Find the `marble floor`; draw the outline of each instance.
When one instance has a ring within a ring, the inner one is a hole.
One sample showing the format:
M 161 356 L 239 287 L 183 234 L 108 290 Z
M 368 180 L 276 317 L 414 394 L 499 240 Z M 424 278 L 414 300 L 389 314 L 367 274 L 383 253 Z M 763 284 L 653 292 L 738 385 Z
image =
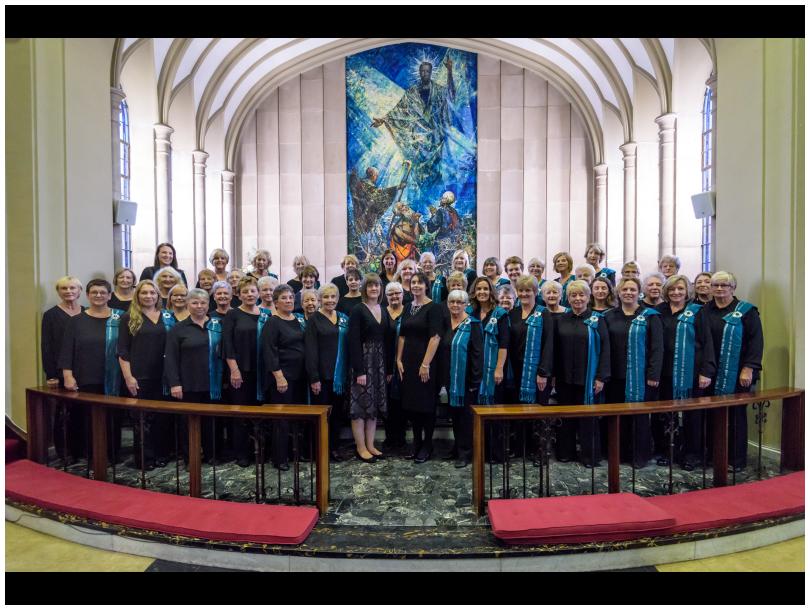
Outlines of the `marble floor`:
M 348 440 L 341 449 L 345 461 L 330 464 L 330 495 L 329 512 L 319 522 L 323 525 L 398 527 L 435 527 L 448 529 L 489 525 L 486 517 L 476 517 L 471 505 L 472 467 L 455 468 L 453 460 L 445 457 L 451 451 L 452 443 L 439 429 L 434 445 L 433 459 L 424 464 L 416 464 L 399 453 L 373 464 L 364 463 L 353 457 L 353 448 Z M 216 498 L 240 502 L 256 501 L 257 478 L 255 466 L 241 468 L 234 461 L 215 466 L 203 465 L 203 497 L 213 498 L 216 477 Z M 549 495 L 578 495 L 607 492 L 607 462 L 592 470 L 576 462 L 560 463 L 552 460 L 547 475 L 551 490 L 542 490 Z M 622 465 L 620 471 L 622 490 L 645 496 L 668 494 L 670 470 L 652 463 L 633 472 L 629 465 Z M 541 470 L 529 461 L 513 458 L 508 469 L 508 497 L 538 497 Z M 172 493 L 188 493 L 188 475 L 183 466 L 172 463 L 145 473 L 145 487 L 151 490 Z M 281 472 L 268 463 L 265 467 L 264 492 L 267 502 L 295 503 L 296 495 L 293 463 L 289 471 Z M 121 462 L 115 467 L 115 483 L 141 487 L 141 471 L 135 468 L 131 453 L 131 433 L 125 429 Z M 672 470 L 672 492 L 679 493 L 703 488 L 703 469 L 688 472 L 676 466 Z M 310 462 L 299 462 L 298 498 L 301 503 L 314 502 L 314 468 Z M 485 494 L 504 498 L 505 466 L 499 463 L 485 467 Z M 757 457 L 754 451 L 745 471 L 736 474 L 737 483 L 757 479 Z M 763 457 L 762 478 L 779 475 L 779 463 Z M 68 468 L 69 472 L 84 476 L 87 464 L 82 460 Z M 712 470 L 709 466 L 705 473 L 705 485 L 712 486 Z M 61 467 L 61 461 L 52 453 L 50 467 Z M 108 480 L 113 480 L 113 467 L 108 470 Z

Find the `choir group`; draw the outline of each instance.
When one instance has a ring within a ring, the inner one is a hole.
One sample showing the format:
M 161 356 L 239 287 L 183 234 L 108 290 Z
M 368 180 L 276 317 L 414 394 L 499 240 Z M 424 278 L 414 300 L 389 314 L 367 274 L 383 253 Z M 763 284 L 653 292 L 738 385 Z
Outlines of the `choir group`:
M 446 401 L 453 428 L 455 466 L 469 464 L 472 442 L 471 405 L 513 404 L 570 405 L 676 399 L 752 391 L 760 375 L 764 336 L 757 307 L 735 298 L 736 280 L 730 272 L 701 273 L 692 281 L 679 273 L 680 261 L 676 256 L 663 256 L 656 271 L 642 276 L 638 264 L 626 261 L 620 272 L 601 266 L 605 250 L 590 243 L 579 266 L 566 251 L 553 256 L 551 279 L 547 279 L 543 260 L 509 256 L 502 265 L 496 257 L 486 258 L 478 276 L 463 249 L 454 253 L 451 272 L 440 276 L 432 252 L 398 262 L 393 251 L 383 252 L 377 273 L 360 274 L 357 257 L 346 254 L 341 263 L 342 274 L 325 284 L 304 255 L 294 258 L 294 278 L 280 284 L 269 251 L 257 250 L 247 272 L 229 268 L 229 253 L 217 248 L 210 256 L 211 269 L 202 270 L 191 288 L 170 243 L 158 245 L 153 266 L 145 268 L 138 279 L 130 268 L 116 271 L 112 283 L 94 278 L 84 287 L 89 307 L 79 306 L 83 282 L 69 275 L 55 283 L 60 302 L 42 317 L 42 358 L 48 385 L 69 390 L 152 399 L 248 405 L 308 403 L 330 405 L 330 447 L 333 460 L 340 460 L 340 424 L 350 419 L 356 458 L 367 463 L 406 453 L 418 464 L 431 459 L 437 410 Z M 664 421 L 654 415 L 623 417 L 622 458 L 642 468 L 652 460 L 668 465 L 669 445 Z M 565 419 L 555 441 L 556 460 L 597 465 L 602 457 L 604 431 L 597 418 Z M 220 420 L 217 426 L 203 425 L 203 455 L 207 459 L 234 460 L 244 467 L 252 463 L 254 452 L 250 422 Z M 136 425 L 136 445 L 143 443 L 144 469 L 167 464 L 174 451 L 172 415 L 150 414 L 143 440 Z M 55 417 L 54 439 L 59 455 L 69 461 L 85 454 L 85 412 L 71 408 L 67 422 Z M 696 467 L 704 451 L 703 411 L 683 412 L 677 461 L 688 471 Z M 734 469 L 745 467 L 747 441 L 746 408 L 732 409 L 729 442 Z M 270 429 L 272 463 L 279 469 L 289 469 L 289 429 L 283 421 Z M 385 422 L 385 441 L 379 449 L 374 442 L 379 420 Z M 504 443 L 494 442 L 491 457 L 502 460 Z M 414 444 L 406 451 L 406 428 L 410 422 Z

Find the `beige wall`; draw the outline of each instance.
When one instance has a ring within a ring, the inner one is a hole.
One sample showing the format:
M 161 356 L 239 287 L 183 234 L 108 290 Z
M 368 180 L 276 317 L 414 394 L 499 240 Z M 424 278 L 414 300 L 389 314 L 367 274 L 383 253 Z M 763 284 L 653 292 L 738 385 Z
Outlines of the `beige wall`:
M 113 45 L 113 39 L 17 39 L 6 41 L 6 219 L 7 225 L 6 311 L 6 412 L 18 423 L 25 426 L 25 388 L 43 383 L 39 347 L 41 313 L 57 303 L 53 282 L 68 272 L 86 281 L 93 277 L 112 277 L 112 212 L 109 61 Z
M 765 388 L 804 384 L 804 108 L 804 41 L 789 39 L 718 39 L 717 44 L 718 81 L 717 98 L 717 269 L 731 270 L 738 278 L 737 296 L 752 302 L 760 308 L 766 340 L 761 386 Z M 778 446 L 780 427 L 779 409 L 774 404 L 766 426 L 765 444 Z M 749 438 L 753 438 L 753 417 L 749 417 Z

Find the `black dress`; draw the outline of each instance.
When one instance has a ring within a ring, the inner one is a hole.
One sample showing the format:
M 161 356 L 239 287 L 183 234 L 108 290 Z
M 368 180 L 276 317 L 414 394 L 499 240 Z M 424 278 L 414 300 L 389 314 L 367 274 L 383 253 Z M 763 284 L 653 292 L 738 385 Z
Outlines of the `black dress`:
M 113 292 L 109 301 L 108 304 L 109 307 L 121 310 L 127 313 L 132 302 L 132 299 L 126 300 L 122 300 L 118 298 L 114 292 Z
M 332 409 L 328 416 L 329 428 L 329 441 L 330 449 L 334 454 L 340 442 L 340 432 L 341 410 L 345 393 L 337 395 L 334 391 L 334 376 L 338 354 L 339 336 L 340 332 L 338 318 L 334 323 L 322 312 L 318 311 L 308 319 L 304 335 L 305 345 L 305 362 L 307 374 L 307 380 L 309 384 L 320 383 L 322 388 L 318 394 L 311 393 L 310 397 L 312 404 L 331 405 Z
M 386 348 L 386 338 L 389 331 L 388 312 L 384 306 L 380 306 L 381 322 L 377 321 L 367 305 L 362 304 L 354 308 L 350 316 L 348 337 L 351 366 L 351 390 L 350 419 L 377 419 L 379 415 L 385 415 L 387 410 L 386 374 L 391 372 L 391 364 Z M 357 377 L 366 375 L 366 385 L 357 384 Z
M 348 315 L 359 305 L 362 304 L 362 296 L 352 297 L 341 295 L 338 303 L 336 307 L 336 310 Z
M 151 266 L 144 269 L 141 274 L 139 281 L 142 281 L 147 279 L 152 280 L 154 279 L 154 274 L 164 267 L 158 266 Z M 188 288 L 188 283 L 184 271 L 180 269 L 175 269 L 181 276 L 183 282 Z
M 400 337 L 404 339 L 402 358 L 404 373 L 402 377 L 402 395 L 403 409 L 409 412 L 429 414 L 435 414 L 436 408 L 438 364 L 436 356 L 430 363 L 429 381 L 422 383 L 419 373 L 430 339 L 435 336 L 442 336 L 444 330 L 443 305 L 428 301 L 413 314 L 413 303 L 409 304 L 402 315 Z
M 385 423 L 385 448 L 397 448 L 404 447 L 406 442 L 406 431 L 407 423 L 405 415 L 402 409 L 401 394 L 401 380 L 395 370 L 388 387 L 388 411 Z M 404 312 L 402 309 L 396 319 L 392 318 L 390 313 L 386 310 L 388 314 L 388 336 L 386 349 L 393 369 L 396 360 L 397 340 L 397 327 Z
M 43 314 L 41 326 L 41 344 L 42 364 L 47 379 L 59 379 L 60 388 L 63 384 L 61 369 L 56 365 L 60 354 L 64 334 L 71 319 L 76 316 L 71 316 L 58 306 L 54 306 Z M 86 309 L 82 306 L 80 309 L 80 313 Z

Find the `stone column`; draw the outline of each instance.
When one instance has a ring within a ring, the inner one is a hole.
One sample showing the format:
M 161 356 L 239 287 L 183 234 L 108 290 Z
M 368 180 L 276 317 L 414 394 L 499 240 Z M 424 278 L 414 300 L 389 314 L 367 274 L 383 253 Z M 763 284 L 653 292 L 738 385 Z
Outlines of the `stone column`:
M 206 186 L 205 182 L 206 176 L 206 161 L 210 154 L 200 150 L 196 150 L 192 152 L 193 162 L 193 200 L 194 222 L 194 248 L 196 273 L 203 269 L 207 266 L 206 232 L 205 215 Z
M 660 223 L 659 252 L 659 260 L 662 255 L 674 253 L 675 244 L 675 132 L 677 115 L 670 113 L 658 117 L 655 120 L 659 127 L 659 215 Z
M 120 122 L 119 118 L 120 104 L 125 98 L 124 92 L 112 86 L 110 90 L 111 128 L 111 145 L 112 181 L 113 207 L 115 201 L 122 198 L 120 175 Z M 123 226 L 113 223 L 113 247 L 114 269 L 118 269 L 124 266 L 123 253 Z
M 228 170 L 221 171 L 222 189 L 223 236 L 223 248 L 227 250 L 230 256 L 230 264 L 231 268 L 235 268 L 241 264 L 241 252 L 237 257 L 237 252 L 235 252 L 234 231 L 234 186 L 235 172 Z
M 167 125 L 154 124 L 155 146 L 155 195 L 157 239 L 159 243 L 172 241 L 171 210 L 171 146 L 170 137 L 174 130 Z
M 624 262 L 636 260 L 636 159 L 637 143 L 629 142 L 619 147 L 623 156 L 624 190 Z
M 601 164 L 594 167 L 594 212 L 595 226 L 593 239 L 605 249 L 607 246 L 607 180 L 608 164 Z

